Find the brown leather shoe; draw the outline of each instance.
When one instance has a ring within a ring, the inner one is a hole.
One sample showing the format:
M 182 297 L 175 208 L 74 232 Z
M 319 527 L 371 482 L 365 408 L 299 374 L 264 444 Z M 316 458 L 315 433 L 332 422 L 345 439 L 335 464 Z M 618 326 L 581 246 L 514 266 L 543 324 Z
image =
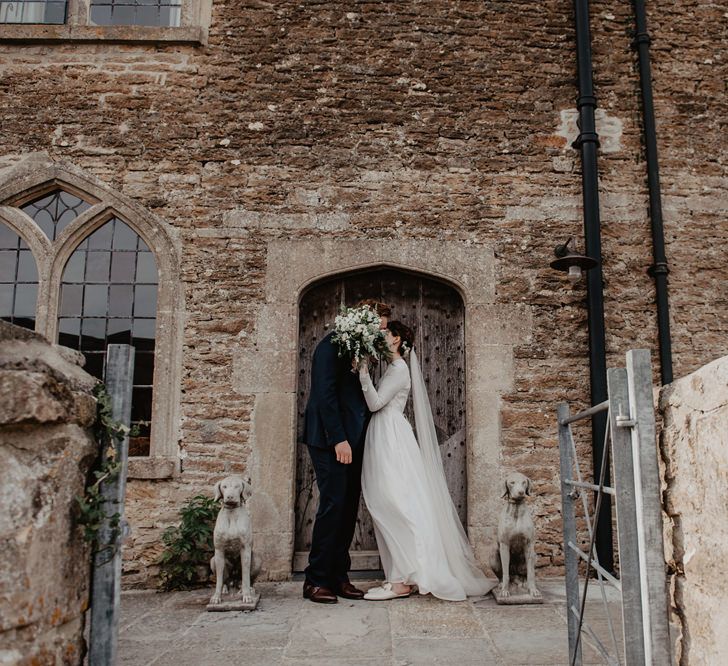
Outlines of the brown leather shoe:
M 348 599 L 359 600 L 363 599 L 365 593 L 357 588 L 348 581 L 346 581 L 338 585 L 335 591 L 338 596 Z
M 330 604 L 338 602 L 337 596 L 329 588 L 317 586 L 305 581 L 303 588 L 303 597 L 317 603 L 328 603 Z

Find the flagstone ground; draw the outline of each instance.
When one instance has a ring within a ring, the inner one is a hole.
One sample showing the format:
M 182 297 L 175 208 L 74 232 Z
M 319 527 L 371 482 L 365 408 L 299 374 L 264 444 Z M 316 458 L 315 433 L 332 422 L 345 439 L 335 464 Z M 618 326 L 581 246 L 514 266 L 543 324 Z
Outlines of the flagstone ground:
M 120 666 L 213 666 L 237 665 L 254 666 L 297 665 L 338 666 L 442 664 L 547 665 L 568 664 L 565 596 L 563 579 L 549 579 L 538 582 L 545 599 L 541 606 L 498 606 L 491 596 L 455 603 L 442 601 L 426 596 L 386 602 L 342 601 L 336 605 L 316 605 L 301 598 L 301 582 L 263 583 L 257 586 L 262 595 L 259 607 L 255 612 L 208 613 L 205 609 L 211 590 L 159 594 L 151 591 L 132 591 L 122 594 L 122 617 L 120 633 Z M 589 588 L 587 614 L 603 643 L 609 644 L 608 628 L 596 583 Z M 607 602 L 621 642 L 619 597 L 611 590 Z M 584 646 L 584 664 L 604 663 L 589 641 Z

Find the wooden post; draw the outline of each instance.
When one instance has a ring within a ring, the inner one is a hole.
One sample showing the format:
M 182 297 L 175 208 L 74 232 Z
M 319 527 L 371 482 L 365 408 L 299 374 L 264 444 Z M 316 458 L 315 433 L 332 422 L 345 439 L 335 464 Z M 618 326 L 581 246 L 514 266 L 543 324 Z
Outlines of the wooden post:
M 639 547 L 637 533 L 637 520 L 634 501 L 635 489 L 630 426 L 629 397 L 626 368 L 614 368 L 607 371 L 607 377 L 609 400 L 609 424 L 611 437 L 614 472 L 615 501 L 618 531 L 620 576 L 622 589 L 622 608 L 626 665 L 645 665 L 645 648 L 642 627 L 642 603 L 640 591 Z
M 635 496 L 639 558 L 645 650 L 645 663 L 657 666 L 671 663 L 670 641 L 662 525 L 662 513 L 660 493 L 660 481 L 657 454 L 650 354 L 649 350 L 631 350 L 627 354 L 627 369 L 629 389 L 630 413 L 637 424 L 632 429 L 632 449 L 635 478 Z
M 568 546 L 570 542 L 577 546 L 575 502 L 572 492 L 573 488 L 566 483 L 572 480 L 573 461 L 569 432 L 570 426 L 561 424 L 569 415 L 569 408 L 567 403 L 559 403 L 557 410 L 557 417 L 559 425 L 559 440 L 562 508 L 562 515 L 564 539 L 564 553 L 566 580 L 566 595 L 569 654 L 569 664 L 574 665 L 582 665 L 582 656 L 581 643 L 579 639 L 579 620 L 570 609 L 580 607 L 579 588 L 578 555 Z
M 102 484 L 106 515 L 110 517 L 116 513 L 120 514 L 119 528 L 113 533 L 108 517 L 99 532 L 99 550 L 94 556 L 92 584 L 89 666 L 114 666 L 117 662 L 117 653 L 120 600 L 121 565 L 121 532 L 123 528 L 124 500 L 128 462 L 128 433 L 121 442 L 112 442 L 116 449 L 117 460 L 121 463 L 121 469 L 118 477 L 109 483 Z M 111 399 L 112 418 L 128 428 L 130 424 L 134 360 L 134 348 L 129 345 L 109 345 L 107 349 L 105 380 L 106 387 Z

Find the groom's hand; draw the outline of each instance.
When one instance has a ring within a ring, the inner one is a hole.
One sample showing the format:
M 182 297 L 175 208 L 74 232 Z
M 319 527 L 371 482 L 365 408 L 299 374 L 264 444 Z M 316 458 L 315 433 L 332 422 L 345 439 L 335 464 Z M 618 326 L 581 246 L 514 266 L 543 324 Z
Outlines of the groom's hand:
M 336 458 L 339 463 L 346 464 L 351 464 L 352 460 L 352 451 L 349 442 L 345 440 L 335 445 L 334 450 L 335 448 Z

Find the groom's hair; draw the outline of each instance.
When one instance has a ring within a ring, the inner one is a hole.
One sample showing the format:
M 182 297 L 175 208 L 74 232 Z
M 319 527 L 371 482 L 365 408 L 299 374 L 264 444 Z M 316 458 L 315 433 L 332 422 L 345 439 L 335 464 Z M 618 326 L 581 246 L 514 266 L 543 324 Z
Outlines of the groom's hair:
M 359 301 L 356 307 L 368 306 L 374 311 L 381 317 L 391 317 L 392 310 L 391 306 L 373 299 L 366 299 Z

